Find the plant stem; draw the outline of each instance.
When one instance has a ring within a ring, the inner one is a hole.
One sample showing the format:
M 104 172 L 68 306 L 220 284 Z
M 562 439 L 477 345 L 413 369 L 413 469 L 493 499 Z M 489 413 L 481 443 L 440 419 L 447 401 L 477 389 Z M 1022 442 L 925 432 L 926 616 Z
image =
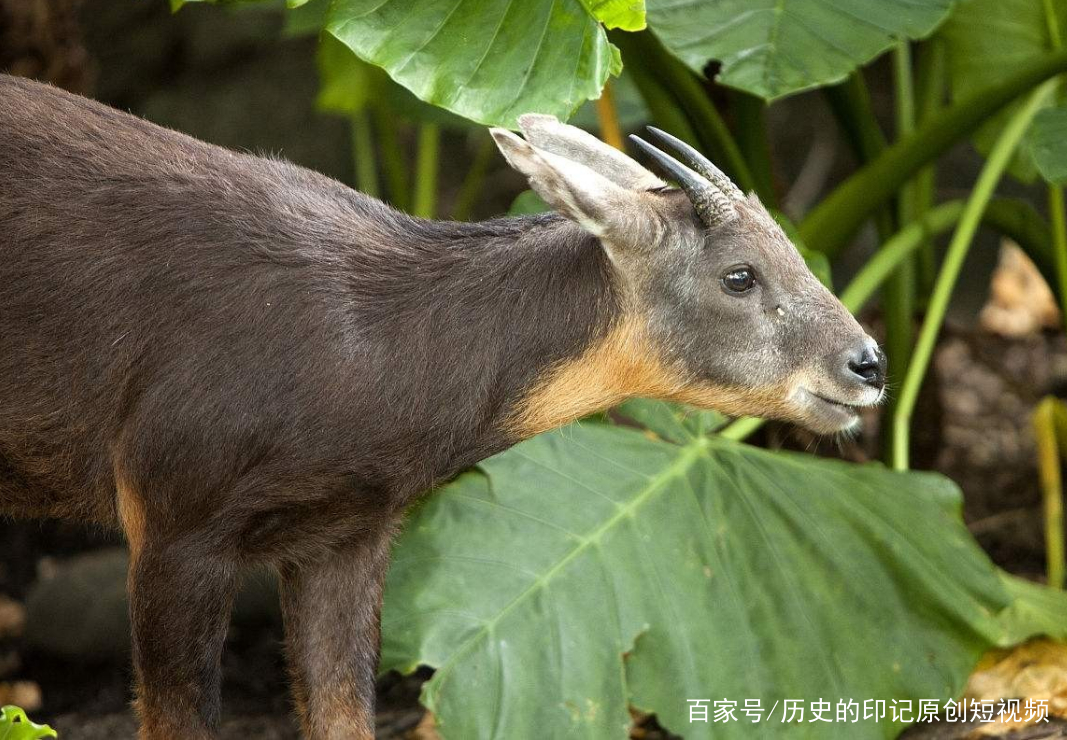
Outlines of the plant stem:
M 407 161 L 400 147 L 397 134 L 397 123 L 390 110 L 383 105 L 376 105 L 374 109 L 375 121 L 381 156 L 381 162 L 387 183 L 390 200 L 395 207 L 404 211 L 409 210 L 410 202 L 409 194 L 410 190 Z
M 628 61 L 626 69 L 634 82 L 652 116 L 653 122 L 660 128 L 669 132 L 693 146 L 698 146 L 699 142 L 688 121 L 675 100 L 658 82 L 654 77 L 638 63 Z
M 895 432 L 892 442 L 892 466 L 898 470 L 907 470 L 909 463 L 910 423 L 920 387 L 930 363 L 938 334 L 957 278 L 984 211 L 1011 157 L 1041 105 L 1049 98 L 1054 89 L 1054 81 L 1039 87 L 1012 117 L 998 138 L 968 199 L 962 216 L 947 250 L 944 262 L 935 285 L 911 363 L 908 368 L 894 415 Z
M 844 132 L 855 157 L 862 165 L 874 159 L 887 147 L 886 138 L 874 115 L 869 93 L 861 70 L 855 70 L 844 82 L 824 89 L 824 93 L 839 124 Z
M 1045 530 L 1047 583 L 1052 588 L 1063 589 L 1065 580 L 1064 525 L 1062 479 L 1056 419 L 1057 407 L 1062 402 L 1054 397 L 1046 397 L 1038 406 L 1033 414 L 1032 423 L 1037 447 L 1039 475 L 1042 490 Z
M 907 370 L 911 355 L 914 338 L 914 296 L 915 274 L 913 257 L 909 255 L 903 259 L 888 280 L 883 291 L 883 313 L 886 330 L 886 354 L 891 360 L 888 375 L 889 388 L 898 387 Z M 915 127 L 915 106 L 910 48 L 908 40 L 900 40 L 893 51 L 895 96 L 895 132 L 898 140 L 911 134 Z M 903 185 L 897 199 L 897 223 L 902 227 L 908 226 L 914 219 L 915 183 L 909 182 Z M 887 459 L 890 453 L 888 441 L 895 437 L 895 398 L 890 397 L 884 421 L 884 454 Z
M 958 221 L 964 209 L 964 201 L 956 199 L 930 210 L 921 220 L 914 221 L 906 226 L 892 238 L 886 241 L 875 255 L 865 264 L 839 296 L 843 304 L 853 312 L 859 311 L 875 292 L 877 288 L 894 274 L 899 264 L 911 256 L 920 245 L 926 235 L 941 233 L 953 227 Z
M 917 72 L 917 123 L 924 124 L 941 108 L 945 86 L 946 73 L 945 62 L 945 46 L 941 40 L 933 39 L 923 45 Z M 914 182 L 914 219 L 920 219 L 932 207 L 935 199 L 937 170 L 935 163 L 920 170 Z M 924 298 L 929 295 L 936 277 L 937 269 L 933 238 L 927 238 L 920 248 L 916 262 L 917 288 Z
M 1048 189 L 1048 206 L 1051 230 L 1053 252 L 1062 317 L 1067 322 L 1067 217 L 1065 217 L 1065 206 L 1063 188 L 1049 184 Z
M 718 432 L 718 436 L 723 438 L 737 441 L 741 441 L 759 429 L 766 422 L 762 419 L 753 417 L 743 417 L 732 422 Z
M 885 149 L 887 145 L 885 136 L 874 115 L 868 90 L 861 71 L 856 69 L 843 83 L 826 89 L 826 97 L 839 124 L 846 135 L 855 156 L 862 167 L 877 158 Z M 883 207 L 875 210 L 875 223 L 880 241 L 884 242 L 895 232 L 892 210 Z
M 1043 56 L 1005 78 L 961 99 L 933 116 L 910 135 L 893 145 L 875 160 L 850 177 L 815 208 L 799 226 L 800 234 L 805 242 L 833 256 L 841 250 L 872 211 L 890 200 L 900 186 L 955 143 L 971 133 L 991 115 L 1022 94 L 1048 78 L 1067 69 L 1067 52 L 1062 51 Z
M 737 143 L 693 72 L 667 50 L 648 30 L 635 33 L 612 32 L 609 37 L 622 51 L 625 63 L 631 66 L 639 66 L 669 92 L 674 101 L 689 121 L 701 147 L 713 157 L 743 191 L 758 191 L 757 185 Z
M 352 116 L 350 122 L 352 142 L 352 148 L 357 189 L 368 195 L 375 197 L 380 197 L 375 149 L 369 116 L 364 109 Z
M 474 159 L 461 185 L 452 214 L 453 219 L 459 221 L 468 220 L 482 190 L 486 175 L 496 150 L 492 138 L 482 133 L 480 137 L 480 142 Z
M 424 123 L 419 125 L 415 189 L 412 204 L 412 215 L 423 218 L 434 218 L 436 207 L 439 145 L 439 130 L 436 124 Z
M 1063 190 L 1059 186 L 1049 183 L 1048 188 L 1048 207 L 1052 235 L 1053 255 L 1055 263 L 1062 319 L 1067 323 L 1067 218 L 1065 218 L 1065 208 Z M 1052 49 L 1060 49 L 1062 45 L 1058 19 L 1052 0 L 1044 0 L 1043 8 Z
M 739 91 L 730 91 L 731 108 L 734 113 L 738 145 L 756 182 L 756 190 L 765 206 L 774 209 L 778 209 L 778 197 L 774 186 L 773 167 L 768 137 L 765 113 L 767 104 L 758 97 Z
M 624 150 L 624 141 L 616 110 L 612 85 L 609 79 L 605 84 L 600 96 L 596 101 L 596 109 L 601 139 L 610 145 L 620 150 Z

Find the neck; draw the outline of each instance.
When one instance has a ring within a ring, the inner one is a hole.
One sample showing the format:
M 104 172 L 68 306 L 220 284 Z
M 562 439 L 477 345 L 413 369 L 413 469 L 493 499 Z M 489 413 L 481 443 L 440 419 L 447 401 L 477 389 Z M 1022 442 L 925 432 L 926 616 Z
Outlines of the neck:
M 639 353 L 633 321 L 628 319 L 607 255 L 595 238 L 557 216 L 540 216 L 472 224 L 408 221 L 388 236 L 389 248 L 362 247 L 350 256 L 354 304 L 359 324 L 382 352 L 374 371 L 376 396 L 386 400 L 396 420 L 390 433 L 396 442 L 416 439 L 419 444 L 403 444 L 405 450 L 435 450 L 433 457 L 419 459 L 433 479 L 449 475 L 528 436 L 618 402 L 633 379 L 635 363 L 627 358 Z M 375 243 L 386 243 L 380 231 Z

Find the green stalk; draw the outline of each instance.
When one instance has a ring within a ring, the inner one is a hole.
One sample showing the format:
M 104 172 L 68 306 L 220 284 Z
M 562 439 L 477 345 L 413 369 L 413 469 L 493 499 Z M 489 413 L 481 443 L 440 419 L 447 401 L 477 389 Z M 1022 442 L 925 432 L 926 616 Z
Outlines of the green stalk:
M 1067 218 L 1065 218 L 1065 206 L 1063 189 L 1057 186 L 1048 185 L 1048 203 L 1052 241 L 1052 247 L 1061 311 L 1066 322 L 1067 320 Z
M 1050 183 L 1048 187 L 1048 204 L 1052 231 L 1053 253 L 1055 261 L 1061 310 L 1065 321 L 1067 321 L 1067 218 L 1065 218 L 1065 209 L 1063 189 Z M 1051 43 L 1053 49 L 1060 49 L 1062 45 L 1058 20 L 1051 0 L 1044 0 L 1044 13 Z
M 914 221 L 903 228 L 895 236 L 884 243 L 881 248 L 863 267 L 838 297 L 851 312 L 858 312 L 874 293 L 878 286 L 887 281 L 896 271 L 899 265 L 913 255 L 927 234 L 939 234 L 953 227 L 958 221 L 964 209 L 964 200 L 954 200 L 930 210 L 921 220 Z
M 758 191 L 757 185 L 736 141 L 697 78 L 683 63 L 665 49 L 655 36 L 647 31 L 633 33 L 612 32 L 610 39 L 621 49 L 626 65 L 640 66 L 668 91 L 677 105 L 689 121 L 700 145 L 745 192 Z
M 730 91 L 730 102 L 734 114 L 738 145 L 756 182 L 755 188 L 763 203 L 770 208 L 778 209 L 778 198 L 774 185 L 773 168 L 766 124 L 766 103 L 758 97 L 739 91 Z
M 869 93 L 861 70 L 855 70 L 846 81 L 826 91 L 826 97 L 860 164 L 864 165 L 878 157 L 886 149 L 886 138 L 873 112 Z M 901 259 L 899 268 L 885 283 L 882 293 L 882 305 L 886 328 L 886 351 L 893 360 L 890 366 L 890 384 L 893 388 L 906 367 L 913 339 L 913 302 L 911 257 Z M 878 207 L 874 214 L 881 249 L 885 248 L 894 232 L 897 221 L 889 204 Z M 898 60 L 896 67 L 897 101 L 904 101 L 905 112 L 910 104 L 910 70 L 905 59 L 904 70 L 899 61 L 901 55 L 899 45 L 895 55 Z M 900 105 L 898 107 L 898 136 L 902 125 Z M 903 117 L 906 128 L 908 117 L 906 113 Z M 900 223 L 903 227 L 908 222 L 901 219 Z M 892 417 L 888 415 L 887 419 L 890 425 Z
M 374 142 L 368 115 L 364 109 L 352 116 L 350 123 L 356 184 L 358 189 L 369 196 L 380 197 Z
M 416 178 L 412 209 L 412 215 L 423 218 L 434 218 L 436 210 L 437 184 L 439 151 L 439 130 L 436 124 L 424 123 L 419 126 L 418 139 L 418 149 L 416 167 Z
M 868 90 L 861 71 L 856 69 L 843 83 L 826 89 L 825 94 L 834 115 L 845 134 L 855 157 L 862 167 L 877 158 L 887 147 L 886 138 L 874 115 Z M 874 212 L 875 224 L 880 242 L 887 240 L 895 231 L 893 214 L 889 208 L 881 207 Z
M 396 120 L 391 110 L 382 105 L 376 105 L 373 110 L 380 149 L 382 167 L 387 184 L 391 203 L 400 210 L 407 211 L 410 206 L 410 188 L 407 161 L 398 141 Z
M 839 295 L 842 304 L 853 313 L 860 311 L 895 270 L 902 260 L 913 254 L 926 240 L 949 230 L 957 224 L 967 204 L 962 200 L 955 200 L 932 208 L 922 218 L 910 224 L 884 243 L 881 248 L 864 266 Z M 1040 216 L 1033 209 L 1018 208 L 1023 203 L 1006 199 L 994 199 L 989 204 L 981 219 L 983 224 L 1018 241 L 1030 254 L 1043 253 L 1049 249 L 1047 230 L 1043 233 Z M 729 439 L 741 440 L 762 426 L 763 420 L 747 417 L 734 421 L 719 433 Z
M 1063 492 L 1056 417 L 1061 401 L 1053 397 L 1047 397 L 1039 404 L 1032 417 L 1032 422 L 1038 454 L 1038 467 L 1043 499 L 1045 529 L 1047 582 L 1051 588 L 1064 589 L 1065 573 Z
M 910 359 L 914 340 L 914 298 L 915 274 L 913 257 L 909 255 L 902 260 L 887 282 L 883 291 L 883 313 L 886 329 L 885 352 L 892 360 L 888 374 L 889 388 L 898 387 L 901 379 L 905 376 Z M 893 50 L 895 98 L 895 127 L 897 140 L 911 135 L 915 127 L 915 105 L 910 47 L 908 40 L 900 40 Z M 902 227 L 908 226 L 914 219 L 915 182 L 908 182 L 903 185 L 897 199 L 897 223 Z M 895 398 L 890 397 L 886 413 L 883 439 L 887 441 L 895 437 Z M 882 453 L 888 458 L 890 449 L 887 443 Z
M 853 175 L 818 205 L 798 227 L 805 244 L 811 244 L 833 257 L 839 252 L 873 211 L 890 200 L 903 183 L 957 142 L 969 135 L 991 115 L 1044 80 L 1067 69 L 1067 52 L 1062 51 L 1043 56 L 1007 77 L 959 100 L 930 118 L 927 122 L 917 127 L 913 134 L 899 141 L 872 162 Z
M 453 219 L 459 221 L 468 220 L 481 192 L 490 165 L 496 150 L 491 137 L 483 134 L 474 159 L 461 185 L 452 214 Z
M 1012 117 L 998 138 L 983 168 L 948 248 L 942 268 L 935 285 L 911 363 L 908 368 L 894 415 L 895 433 L 892 442 L 892 466 L 898 470 L 906 470 L 909 466 L 910 423 L 920 387 L 929 365 L 938 334 L 942 324 L 955 283 L 984 211 L 1014 151 L 1040 107 L 1053 93 L 1055 82 L 1049 82 L 1038 88 Z
M 651 113 L 653 122 L 660 128 L 669 132 L 693 146 L 699 146 L 699 141 L 684 114 L 672 96 L 658 82 L 653 76 L 638 63 L 628 61 L 626 69 L 633 80 L 646 106 Z
M 844 82 L 824 89 L 825 96 L 858 162 L 864 164 L 876 158 L 887 146 L 886 138 L 874 115 L 869 93 L 861 70 L 855 70 Z
M 923 44 L 917 71 L 917 123 L 923 124 L 930 120 L 933 114 L 941 108 L 946 81 L 945 50 L 944 44 L 938 38 Z M 935 202 L 937 169 L 935 163 L 920 170 L 913 184 L 914 199 L 914 219 L 921 219 Z M 937 266 L 933 239 L 928 237 L 920 248 L 916 262 L 917 286 L 922 296 L 928 296 L 936 278 Z

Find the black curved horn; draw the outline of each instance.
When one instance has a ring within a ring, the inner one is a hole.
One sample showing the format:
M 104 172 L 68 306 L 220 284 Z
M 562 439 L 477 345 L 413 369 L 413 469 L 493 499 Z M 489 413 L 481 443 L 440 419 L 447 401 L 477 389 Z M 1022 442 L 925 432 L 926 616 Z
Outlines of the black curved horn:
M 672 135 L 653 126 L 647 126 L 648 131 L 658 143 L 665 145 L 681 155 L 682 161 L 715 185 L 728 197 L 735 200 L 740 200 L 744 199 L 744 194 L 728 176 L 694 147 Z
M 635 135 L 629 137 L 642 153 L 652 160 L 663 173 L 677 182 L 687 195 L 701 219 L 709 226 L 728 220 L 734 212 L 732 204 L 727 196 L 707 179 L 672 157 Z

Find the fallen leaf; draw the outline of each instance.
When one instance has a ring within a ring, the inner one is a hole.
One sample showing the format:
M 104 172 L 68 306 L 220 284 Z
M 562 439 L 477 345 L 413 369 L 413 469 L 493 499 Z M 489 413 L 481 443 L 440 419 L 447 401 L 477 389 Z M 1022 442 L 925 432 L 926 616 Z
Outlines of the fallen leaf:
M 1009 649 L 992 650 L 985 654 L 970 678 L 964 692 L 964 700 L 992 701 L 997 702 L 1004 699 L 1034 700 L 1047 702 L 1049 717 L 1067 718 L 1067 644 L 1040 637 Z M 1026 715 L 1020 711 L 1017 717 L 1000 716 L 995 722 L 983 724 L 970 735 L 976 738 L 1003 735 L 1038 723 L 1041 719 L 1026 721 Z

